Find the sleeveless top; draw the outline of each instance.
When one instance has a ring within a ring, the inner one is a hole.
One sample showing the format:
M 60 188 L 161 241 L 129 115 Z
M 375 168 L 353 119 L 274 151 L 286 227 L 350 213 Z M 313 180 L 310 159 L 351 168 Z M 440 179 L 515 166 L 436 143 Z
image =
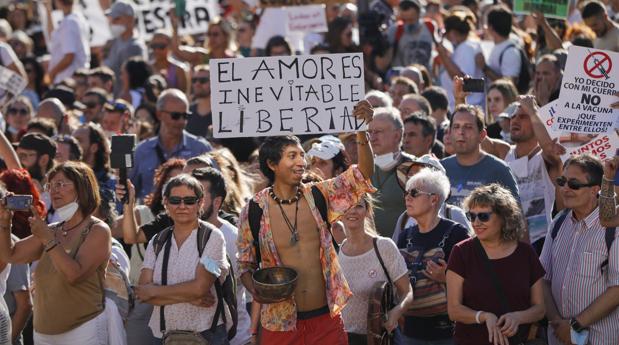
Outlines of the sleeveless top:
M 61 272 L 56 269 L 48 253 L 44 251 L 35 270 L 34 281 L 35 286 L 33 312 L 34 318 L 33 324 L 36 332 L 48 335 L 55 335 L 65 333 L 98 316 L 104 309 L 104 298 L 103 282 L 108 261 L 103 263 L 91 274 L 78 283 L 71 285 Z M 68 255 L 75 258 L 81 245 L 96 221 L 92 221 L 82 232 L 65 250 Z M 51 227 L 57 232 L 61 224 L 57 224 Z

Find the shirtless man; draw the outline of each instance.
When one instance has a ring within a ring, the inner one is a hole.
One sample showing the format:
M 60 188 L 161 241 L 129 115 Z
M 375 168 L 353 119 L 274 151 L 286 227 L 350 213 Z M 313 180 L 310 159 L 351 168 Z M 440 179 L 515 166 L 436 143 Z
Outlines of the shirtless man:
M 261 299 L 256 294 L 251 275 L 259 267 L 287 266 L 294 268 L 299 275 L 293 298 L 279 303 L 263 304 L 261 314 L 262 333 L 261 344 L 348 344 L 340 313 L 351 293 L 339 266 L 330 233 L 313 200 L 312 185 L 300 183 L 306 168 L 305 153 L 296 136 L 267 138 L 259 151 L 260 168 L 272 186 L 257 193 L 253 199 L 263 211 L 259 235 L 261 263 L 257 259 L 249 219 L 249 206 L 244 207 L 240 217 L 238 243 L 238 263 L 243 284 L 259 303 Z M 365 131 L 357 132 L 359 164 L 353 166 L 335 178 L 315 184 L 326 200 L 329 221 L 333 222 L 349 208 L 357 204 L 363 195 L 375 191 L 368 180 L 373 172 L 373 156 Z M 355 117 L 368 123 L 372 120 L 373 111 L 368 101 L 362 101 L 357 104 L 353 113 Z

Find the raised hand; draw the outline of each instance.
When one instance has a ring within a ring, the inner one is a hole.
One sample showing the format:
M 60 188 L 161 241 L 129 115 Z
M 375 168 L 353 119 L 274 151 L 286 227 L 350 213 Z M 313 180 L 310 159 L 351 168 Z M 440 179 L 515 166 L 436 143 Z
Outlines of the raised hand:
M 372 122 L 374 110 L 373 108 L 369 102 L 365 100 L 360 100 L 355 106 L 353 110 L 353 115 L 358 119 L 363 121 L 366 123 Z

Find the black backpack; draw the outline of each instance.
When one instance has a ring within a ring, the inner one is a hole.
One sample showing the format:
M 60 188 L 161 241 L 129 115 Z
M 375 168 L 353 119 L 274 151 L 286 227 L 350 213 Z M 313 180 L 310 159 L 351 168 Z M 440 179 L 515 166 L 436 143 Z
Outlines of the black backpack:
M 248 219 L 253 239 L 253 243 L 256 254 L 256 261 L 259 265 L 261 258 L 259 240 L 260 223 L 263 212 L 262 208 L 251 198 L 248 207 Z M 327 204 L 324 196 L 317 186 L 313 185 L 311 188 L 315 204 L 323 220 L 327 224 L 327 228 L 331 231 L 331 226 L 328 220 L 328 213 Z M 335 250 L 339 252 L 339 246 L 332 235 L 332 239 Z
M 238 322 L 238 315 L 236 294 L 237 288 L 234 270 L 230 258 L 226 255 L 230 270 L 223 284 L 217 279 L 215 279 L 215 286 L 217 297 L 217 306 L 210 331 L 214 332 L 220 316 L 225 324 L 227 323 L 223 302 L 228 306 L 232 319 L 232 326 L 228 332 L 228 340 L 232 339 L 236 334 Z M 162 265 L 162 285 L 167 285 L 167 275 L 169 255 L 173 230 L 173 225 L 158 233 L 155 237 L 153 242 L 155 255 L 158 256 L 162 249 L 164 249 L 164 255 Z M 197 237 L 197 243 L 199 256 L 201 257 L 203 252 L 212 232 L 213 226 L 201 220 L 200 219 Z M 164 305 L 160 307 L 160 329 L 165 331 Z
M 517 49 L 520 57 L 521 67 L 516 86 L 520 94 L 524 94 L 528 93 L 530 86 L 532 72 L 531 68 L 531 64 L 524 50 L 515 44 L 511 43 L 500 53 L 499 60 L 499 69 L 502 64 L 503 56 L 506 51 L 511 48 Z
M 551 237 L 553 241 L 554 241 L 563 222 L 571 209 L 564 209 L 557 217 L 557 219 L 554 224 L 551 233 Z M 605 228 L 605 243 L 607 248 L 608 256 L 610 256 L 610 252 L 612 244 L 615 238 L 616 227 L 612 227 L 610 228 Z M 603 270 L 608 264 L 608 259 L 606 259 L 601 265 L 600 269 Z

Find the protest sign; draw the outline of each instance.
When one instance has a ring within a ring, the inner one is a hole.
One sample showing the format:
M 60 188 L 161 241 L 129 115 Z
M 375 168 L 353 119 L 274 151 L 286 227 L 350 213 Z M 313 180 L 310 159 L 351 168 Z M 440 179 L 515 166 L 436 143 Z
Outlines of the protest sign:
M 557 114 L 553 125 L 555 130 L 581 133 L 602 134 L 610 133 L 614 128 L 619 111 L 610 107 L 615 100 L 616 87 L 619 82 L 619 66 L 612 66 L 619 64 L 619 53 L 574 46 L 570 46 L 565 71 L 562 81 Z
M 548 104 L 541 108 L 539 114 L 542 121 L 545 124 L 551 138 L 559 138 L 559 143 L 566 148 L 566 153 L 560 158 L 564 161 L 568 159 L 571 155 L 575 155 L 583 153 L 589 153 L 598 157 L 603 160 L 614 156 L 616 151 L 619 147 L 619 136 L 615 130 L 607 134 L 598 135 L 592 134 L 586 134 L 570 132 L 560 132 L 553 129 L 553 123 L 557 115 L 557 110 L 560 109 L 560 102 L 556 100 Z
M 11 70 L 7 68 L 0 66 L 0 104 L 5 106 L 11 102 L 14 97 L 20 94 L 26 88 L 27 84 L 27 80 L 22 77 Z
M 146 1 L 144 2 L 138 2 L 136 6 L 137 18 L 137 27 L 142 37 L 147 40 L 151 38 L 155 31 L 162 29 L 171 29 L 171 23 L 168 13 L 175 3 L 168 1 Z M 186 9 L 184 18 L 179 18 L 179 35 L 205 34 L 208 28 L 208 22 L 219 15 L 219 9 L 217 1 L 213 0 L 202 1 L 198 0 L 186 0 Z
M 545 17 L 552 18 L 556 18 L 565 19 L 569 14 L 569 0 L 514 0 L 514 14 L 528 14 L 534 11 L 539 11 L 543 13 Z
M 326 16 L 325 5 L 310 5 L 306 6 L 295 6 L 286 8 L 288 24 L 287 28 L 289 32 L 324 32 L 328 31 Z
M 108 40 L 112 39 L 111 33 L 108 20 L 98 0 L 79 0 L 79 7 L 90 26 L 90 47 L 101 47 L 105 45 Z
M 215 138 L 266 136 L 298 134 L 315 134 L 349 132 L 365 128 L 365 124 L 352 116 L 353 106 L 364 97 L 364 83 L 363 58 L 361 53 L 341 54 L 267 57 L 235 59 L 210 59 L 211 81 L 211 103 L 213 118 L 213 133 Z

